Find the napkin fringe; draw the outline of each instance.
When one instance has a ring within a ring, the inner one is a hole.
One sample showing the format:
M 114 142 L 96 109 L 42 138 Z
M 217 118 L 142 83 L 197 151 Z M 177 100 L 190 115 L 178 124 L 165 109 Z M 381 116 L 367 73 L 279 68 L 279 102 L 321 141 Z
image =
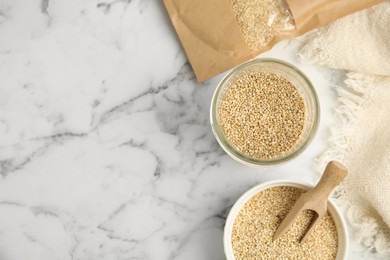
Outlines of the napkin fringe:
M 329 149 L 322 154 L 317 160 L 317 171 L 322 172 L 326 165 L 331 160 L 337 160 L 345 164 L 345 156 L 349 147 L 349 137 L 353 136 L 355 127 L 355 120 L 361 109 L 361 103 L 364 102 L 366 93 L 375 86 L 375 78 L 367 75 L 351 72 L 347 76 L 344 87 L 337 86 L 333 86 L 337 94 L 340 105 L 335 111 L 335 115 L 338 122 L 331 130 L 330 138 L 328 144 Z M 359 203 L 359 207 L 356 207 L 355 199 L 348 193 L 343 185 L 340 185 L 335 192 L 335 198 L 337 203 L 347 209 L 347 219 L 350 224 L 352 231 L 361 244 L 365 246 L 367 251 L 375 251 L 379 256 L 390 257 L 390 242 L 388 234 L 384 234 L 384 229 L 376 218 L 370 217 L 363 213 L 365 209 Z

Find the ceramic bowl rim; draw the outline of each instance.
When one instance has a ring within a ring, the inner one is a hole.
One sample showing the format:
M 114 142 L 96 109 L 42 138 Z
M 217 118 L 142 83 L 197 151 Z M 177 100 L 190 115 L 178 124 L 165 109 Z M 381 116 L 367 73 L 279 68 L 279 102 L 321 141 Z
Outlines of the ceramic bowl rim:
M 272 181 L 268 181 L 255 186 L 244 193 L 235 203 L 231 209 L 226 220 L 224 231 L 223 243 L 225 255 L 227 260 L 235 260 L 231 243 L 231 236 L 233 224 L 236 217 L 238 213 L 244 204 L 257 193 L 266 189 L 279 186 L 290 186 L 304 189 L 308 189 L 313 187 L 314 185 L 302 181 L 288 180 L 276 180 Z M 328 201 L 328 209 L 331 215 L 335 222 L 337 230 L 338 236 L 338 249 L 337 253 L 336 260 L 342 260 L 346 259 L 348 248 L 348 232 L 346 224 L 341 212 L 337 207 L 333 201 L 330 198 Z

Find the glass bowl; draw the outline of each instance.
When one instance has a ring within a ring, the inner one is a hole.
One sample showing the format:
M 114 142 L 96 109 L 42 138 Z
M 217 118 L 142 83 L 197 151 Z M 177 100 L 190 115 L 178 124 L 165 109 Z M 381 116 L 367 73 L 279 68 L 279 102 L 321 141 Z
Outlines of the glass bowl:
M 224 77 L 219 84 L 214 93 L 210 110 L 210 121 L 213 132 L 218 142 L 223 149 L 228 154 L 234 159 L 246 165 L 255 167 L 279 164 L 290 160 L 302 153 L 312 140 L 318 128 L 320 111 L 318 97 L 312 84 L 308 78 L 298 69 L 292 65 L 281 60 L 266 58 L 262 58 L 249 61 L 240 65 L 235 68 Z M 220 122 L 219 109 L 222 101 L 227 90 L 235 80 L 250 72 L 266 72 L 275 74 L 285 78 L 293 84 L 302 98 L 305 105 L 305 113 L 304 124 L 302 132 L 296 143 L 287 151 L 281 153 L 271 158 L 259 158 L 253 157 L 242 152 L 227 140 Z

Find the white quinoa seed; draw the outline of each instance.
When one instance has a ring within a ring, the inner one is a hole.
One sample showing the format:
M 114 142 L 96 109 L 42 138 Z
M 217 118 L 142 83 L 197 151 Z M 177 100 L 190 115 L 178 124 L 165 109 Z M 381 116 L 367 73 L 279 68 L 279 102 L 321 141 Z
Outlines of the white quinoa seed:
M 258 193 L 249 200 L 242 208 L 234 221 L 232 233 L 232 244 L 234 255 L 237 260 L 254 260 L 265 259 L 269 260 L 278 259 L 289 259 L 310 260 L 315 259 L 328 260 L 336 258 L 338 246 L 338 239 L 336 225 L 328 212 L 321 220 L 318 225 L 305 243 L 300 244 L 299 239 L 304 233 L 312 219 L 314 213 L 310 211 L 305 211 L 297 218 L 292 227 L 285 235 L 272 242 L 273 235 L 280 224 L 301 194 L 303 190 L 299 188 L 283 186 L 285 187 L 273 187 Z
M 236 20 L 240 27 L 246 41 L 252 50 L 256 50 L 268 44 L 274 36 L 276 34 L 280 32 L 290 31 L 295 29 L 295 24 L 291 13 L 285 0 L 231 0 L 232 9 L 235 16 Z
M 298 142 L 302 133 L 305 119 L 306 109 L 303 99 L 293 84 L 283 77 L 269 72 L 248 72 L 233 81 L 224 94 L 219 109 L 219 121 L 227 141 L 243 153 L 254 158 L 263 159 L 270 159 L 288 151 Z

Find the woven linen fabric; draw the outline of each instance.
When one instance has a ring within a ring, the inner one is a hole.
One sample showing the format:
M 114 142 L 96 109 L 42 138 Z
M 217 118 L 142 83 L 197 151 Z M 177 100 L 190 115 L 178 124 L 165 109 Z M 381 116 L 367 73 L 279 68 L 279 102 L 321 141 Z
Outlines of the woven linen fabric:
M 336 111 L 336 124 L 331 130 L 331 135 L 328 148 L 319 158 L 319 171 L 324 169 L 327 162 L 331 160 L 337 160 L 345 164 L 349 171 L 349 176 L 343 183 L 336 195 L 338 202 L 342 203 L 348 207 L 347 216 L 351 227 L 355 234 L 368 249 L 377 252 L 378 256 L 390 257 L 390 106 L 390 2 L 386 2 L 342 18 L 331 24 L 320 28 L 306 35 L 304 39 L 305 43 L 298 55 L 303 60 L 327 66 L 331 68 L 347 70 L 345 86 L 334 86 L 340 103 Z

